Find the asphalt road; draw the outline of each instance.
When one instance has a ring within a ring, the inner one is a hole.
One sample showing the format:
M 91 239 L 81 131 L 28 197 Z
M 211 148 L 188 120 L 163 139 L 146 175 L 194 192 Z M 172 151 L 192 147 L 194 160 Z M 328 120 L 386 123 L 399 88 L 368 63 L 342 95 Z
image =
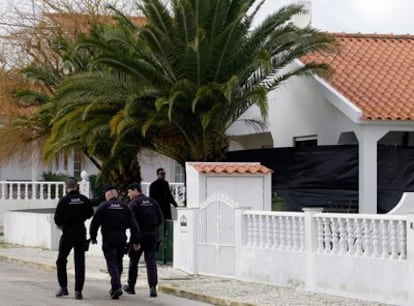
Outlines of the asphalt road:
M 150 298 L 147 288 L 138 288 L 136 295 L 129 295 L 125 293 L 121 296 L 119 300 L 112 300 L 108 293 L 110 286 L 109 281 L 92 279 L 86 279 L 83 292 L 84 300 L 75 300 L 73 289 L 73 275 L 68 274 L 69 286 L 68 284 L 69 296 L 61 298 L 56 298 L 55 293 L 58 287 L 55 273 L 45 271 L 11 263 L 0 262 L 0 305 L 15 306 L 24 306 L 51 305 L 55 306 L 64 305 L 97 305 L 101 306 L 110 305 L 120 305 L 125 306 L 132 305 L 149 306 L 153 305 L 178 306 L 199 306 L 208 304 L 159 293 L 157 298 Z

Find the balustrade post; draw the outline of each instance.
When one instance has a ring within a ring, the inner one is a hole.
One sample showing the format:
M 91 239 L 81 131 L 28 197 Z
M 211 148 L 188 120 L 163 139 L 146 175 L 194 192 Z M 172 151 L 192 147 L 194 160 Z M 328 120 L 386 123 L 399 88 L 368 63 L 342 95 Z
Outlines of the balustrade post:
M 91 197 L 90 186 L 90 184 L 88 176 L 86 171 L 84 169 L 81 173 L 81 177 L 82 179 L 79 183 L 79 192 L 84 195 L 88 197 Z
M 17 197 L 15 198 L 20 199 L 21 199 L 21 185 L 19 182 L 17 185 Z
M 234 210 L 235 216 L 234 230 L 235 236 L 235 242 L 236 248 L 241 246 L 245 246 L 248 244 L 249 240 L 247 236 L 248 234 L 248 222 L 249 224 L 248 218 L 242 213 L 247 210 L 249 209 L 247 208 L 237 208 Z M 236 252 L 236 256 L 237 254 L 239 252 Z
M 304 214 L 304 233 L 305 241 L 306 263 L 306 282 L 305 287 L 311 290 L 316 287 L 315 284 L 315 276 L 313 258 L 313 253 L 317 250 L 318 246 L 318 228 L 316 220 L 314 217 L 315 214 L 322 212 L 323 208 L 303 208 Z
M 414 211 L 408 211 L 407 214 L 406 230 L 407 238 L 407 267 L 408 269 L 407 273 L 408 277 L 408 281 L 407 288 L 414 288 L 414 232 Z M 407 305 L 414 305 L 414 290 L 408 290 L 409 298 L 408 296 L 408 301 Z

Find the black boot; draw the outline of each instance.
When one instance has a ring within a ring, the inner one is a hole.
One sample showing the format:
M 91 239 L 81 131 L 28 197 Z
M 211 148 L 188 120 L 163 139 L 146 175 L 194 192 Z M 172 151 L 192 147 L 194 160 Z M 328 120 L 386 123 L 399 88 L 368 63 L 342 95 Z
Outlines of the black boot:
M 83 296 L 81 291 L 75 291 L 75 299 L 80 299 L 78 300 L 83 299 Z
M 59 289 L 56 294 L 56 297 L 60 297 L 69 295 L 68 294 L 68 292 L 67 288 L 62 287 L 60 288 Z
M 157 292 L 155 286 L 154 287 L 150 287 L 150 297 L 157 297 Z
M 135 295 L 133 294 L 135 294 L 135 290 L 134 287 L 128 285 L 124 285 L 123 290 L 129 294 Z
M 111 298 L 114 299 L 119 299 L 119 298 L 123 293 L 122 288 L 120 288 L 116 289 L 117 290 L 111 292 Z

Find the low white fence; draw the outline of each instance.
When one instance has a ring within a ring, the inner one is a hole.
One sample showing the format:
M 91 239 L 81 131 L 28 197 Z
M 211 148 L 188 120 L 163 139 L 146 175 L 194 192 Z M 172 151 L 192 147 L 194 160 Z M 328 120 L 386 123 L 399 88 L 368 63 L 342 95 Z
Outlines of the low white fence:
M 0 226 L 4 226 L 4 215 L 6 211 L 55 208 L 59 199 L 66 193 L 64 183 L 60 181 L 32 181 L 28 182 L 18 181 L 0 181 Z
M 28 182 L 16 181 L 0 181 L 0 226 L 4 226 L 4 240 L 9 243 L 33 246 L 52 249 L 57 249 L 60 235 L 60 230 L 55 226 L 53 218 L 55 209 L 58 201 L 66 192 L 64 182 L 60 181 L 55 182 L 49 181 L 32 181 Z M 175 198 L 178 205 L 183 206 L 185 202 L 185 188 L 184 183 L 170 183 L 172 193 Z M 149 194 L 149 182 L 142 183 L 144 193 Z M 80 181 L 81 192 L 85 194 L 89 193 L 88 188 L 82 188 L 83 186 Z
M 0 181 L 0 200 L 41 200 L 39 201 L 48 200 L 54 200 L 58 199 L 63 196 L 66 192 L 64 182 L 58 181 L 32 181 L 28 182 L 16 181 Z
M 228 277 L 246 281 L 259 282 L 282 286 L 288 286 L 304 290 L 360 299 L 400 305 L 414 305 L 414 225 L 414 215 L 392 215 L 343 214 L 322 213 L 312 209 L 302 213 L 252 211 L 233 206 L 233 211 L 218 209 L 216 200 L 214 210 L 208 211 L 211 220 L 218 219 L 217 224 L 205 225 L 200 217 L 201 209 L 178 209 L 178 217 L 174 230 L 174 266 L 187 272 Z M 223 239 L 227 234 L 220 232 L 220 223 L 234 218 L 234 251 L 230 252 Z M 212 247 L 209 251 L 209 256 L 204 256 L 201 250 L 202 240 L 198 237 L 205 231 L 205 227 L 211 233 L 209 243 Z M 221 202 L 222 206 L 229 207 L 229 203 Z M 224 251 L 227 255 L 221 256 Z M 224 212 L 229 215 L 220 214 Z

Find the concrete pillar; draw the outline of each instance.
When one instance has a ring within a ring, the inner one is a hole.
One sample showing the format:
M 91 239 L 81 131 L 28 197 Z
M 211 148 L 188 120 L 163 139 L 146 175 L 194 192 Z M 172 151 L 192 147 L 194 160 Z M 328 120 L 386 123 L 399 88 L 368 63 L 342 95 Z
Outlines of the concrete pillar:
M 370 140 L 370 141 L 359 142 L 359 213 L 370 213 L 374 214 L 377 213 L 377 142 Z
M 322 212 L 323 208 L 303 208 L 304 214 L 304 223 L 305 245 L 306 263 L 305 267 L 306 271 L 305 282 L 305 286 L 308 290 L 312 290 L 316 287 L 314 278 L 315 274 L 314 268 L 315 266 L 314 261 L 315 251 L 317 248 L 317 225 L 315 220 L 314 215 Z
M 174 222 L 173 257 L 173 267 L 185 271 L 189 273 L 196 274 L 198 269 L 197 265 L 198 251 L 197 230 L 198 232 L 198 216 L 199 208 L 183 208 L 177 207 L 177 218 Z
M 387 131 L 376 127 L 371 127 L 363 126 L 356 133 L 358 138 L 359 148 L 359 213 L 373 214 L 377 213 L 377 142 Z

